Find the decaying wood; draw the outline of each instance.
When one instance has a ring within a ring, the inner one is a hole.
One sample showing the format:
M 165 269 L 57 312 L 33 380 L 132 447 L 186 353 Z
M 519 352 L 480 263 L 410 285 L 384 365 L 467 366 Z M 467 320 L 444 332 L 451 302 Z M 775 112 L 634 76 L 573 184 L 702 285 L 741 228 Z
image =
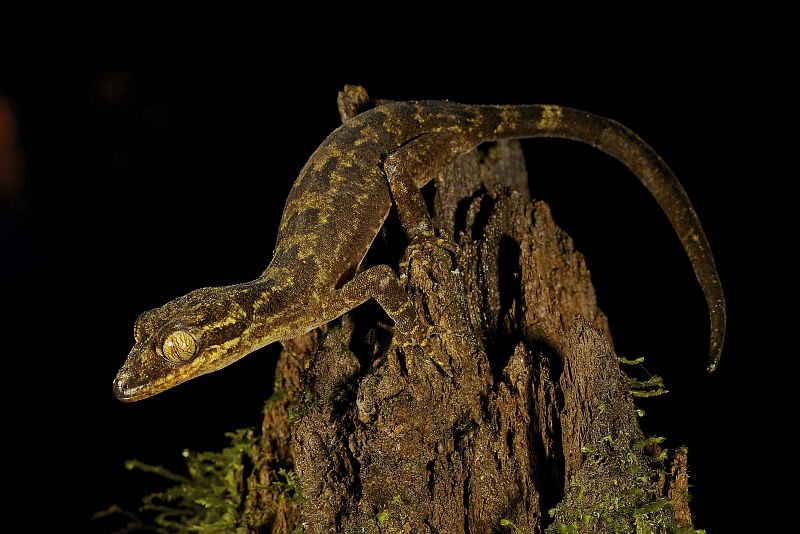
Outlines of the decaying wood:
M 668 467 L 655 440 L 646 440 L 640 430 L 627 376 L 621 372 L 610 338 L 607 320 L 598 308 L 586 263 L 567 235 L 556 226 L 545 203 L 528 201 L 524 160 L 517 142 L 499 143 L 484 154 L 475 151 L 463 156 L 437 180 L 433 208 L 437 227 L 461 245 L 456 264 L 448 251 L 430 245 L 414 248 L 410 263 L 400 268 L 408 277 L 408 290 L 422 318 L 438 328 L 431 347 L 403 351 L 391 346 L 385 318 L 374 320 L 375 307 L 342 319 L 341 324 L 288 344 L 278 365 L 275 396 L 264 410 L 262 460 L 249 481 L 247 520 L 254 530 L 291 533 L 301 523 L 305 532 L 430 532 L 453 533 L 516 532 L 659 532 L 676 527 L 691 527 L 684 449 Z M 279 468 L 296 471 L 303 496 L 273 491 Z

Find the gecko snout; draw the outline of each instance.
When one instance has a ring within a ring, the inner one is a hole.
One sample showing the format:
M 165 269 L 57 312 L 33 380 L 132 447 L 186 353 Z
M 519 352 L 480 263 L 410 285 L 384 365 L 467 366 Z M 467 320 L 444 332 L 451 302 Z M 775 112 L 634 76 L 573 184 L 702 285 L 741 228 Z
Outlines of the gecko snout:
M 116 397 L 122 401 L 127 401 L 131 400 L 133 391 L 127 385 L 130 380 L 130 372 L 125 368 L 122 367 L 113 381 L 113 390 Z

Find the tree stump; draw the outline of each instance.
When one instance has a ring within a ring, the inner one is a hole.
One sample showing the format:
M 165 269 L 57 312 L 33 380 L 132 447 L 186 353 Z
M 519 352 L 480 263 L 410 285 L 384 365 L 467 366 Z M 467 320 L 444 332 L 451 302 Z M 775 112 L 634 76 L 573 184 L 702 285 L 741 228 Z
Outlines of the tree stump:
M 265 408 L 260 455 L 248 484 L 245 518 L 250 531 L 281 532 L 447 533 L 530 532 L 691 532 L 685 449 L 670 455 L 640 431 L 633 396 L 657 393 L 658 383 L 629 379 L 622 371 L 611 341 L 607 320 L 598 308 L 586 263 L 568 235 L 555 225 L 546 203 L 529 200 L 525 165 L 520 146 L 512 140 L 466 154 L 436 180 L 431 206 L 436 226 L 459 245 L 456 265 L 450 252 L 433 246 L 417 250 L 401 268 L 420 317 L 438 328 L 431 346 L 404 351 L 391 344 L 391 323 L 377 306 L 366 305 L 327 327 L 286 344 L 277 367 L 275 393 Z M 397 264 L 390 248 L 377 245 L 370 262 Z

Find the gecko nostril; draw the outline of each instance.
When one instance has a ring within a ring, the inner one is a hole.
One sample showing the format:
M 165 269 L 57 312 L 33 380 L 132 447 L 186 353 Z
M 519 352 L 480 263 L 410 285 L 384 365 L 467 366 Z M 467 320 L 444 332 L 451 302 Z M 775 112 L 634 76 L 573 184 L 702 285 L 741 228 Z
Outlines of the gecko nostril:
M 113 382 L 113 388 L 114 392 L 117 397 L 125 397 L 126 385 L 128 381 L 130 374 L 126 371 L 120 370 Z

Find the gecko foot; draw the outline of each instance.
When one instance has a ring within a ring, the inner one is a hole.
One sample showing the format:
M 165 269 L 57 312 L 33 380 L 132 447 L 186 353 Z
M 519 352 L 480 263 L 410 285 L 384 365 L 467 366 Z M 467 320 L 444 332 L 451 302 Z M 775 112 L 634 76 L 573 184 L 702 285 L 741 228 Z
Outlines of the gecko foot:
M 458 258 L 459 248 L 448 236 L 438 236 L 434 234 L 425 232 L 416 236 L 407 247 L 403 257 L 399 264 L 399 269 L 401 282 L 404 284 L 408 281 L 410 274 L 410 264 L 420 256 L 428 256 L 433 253 L 448 253 L 448 257 L 451 261 L 454 268 L 458 266 Z
M 338 92 L 337 103 L 341 119 L 343 123 L 351 119 L 360 113 L 370 101 L 370 99 L 366 91 L 362 86 L 354 85 L 345 85 L 342 91 Z
M 417 328 L 413 329 L 410 334 L 401 334 L 395 330 L 396 335 L 395 342 L 403 351 L 407 356 L 407 369 L 412 370 L 414 360 L 423 361 L 425 357 L 431 361 L 441 373 L 451 378 L 454 377 L 449 365 L 439 359 L 433 354 L 447 354 L 443 349 L 444 345 L 441 336 L 440 329 L 432 325 L 420 323 Z M 438 349 L 433 346 L 438 344 Z

